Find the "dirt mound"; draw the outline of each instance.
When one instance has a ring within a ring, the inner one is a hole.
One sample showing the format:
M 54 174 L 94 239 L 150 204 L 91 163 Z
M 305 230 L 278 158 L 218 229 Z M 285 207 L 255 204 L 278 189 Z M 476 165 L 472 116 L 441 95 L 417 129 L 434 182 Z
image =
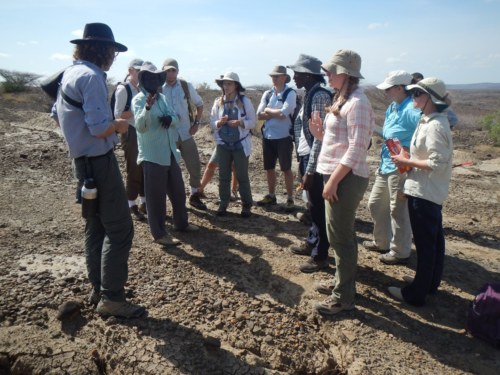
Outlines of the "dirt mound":
M 146 223 L 136 223 L 134 243 L 129 264 L 130 272 L 127 292 L 129 299 L 147 306 L 149 317 L 129 321 L 113 318 L 101 319 L 85 301 L 88 292 L 83 247 L 83 223 L 78 206 L 74 204 L 74 182 L 65 145 L 42 99 L 1 96 L 0 103 L 0 251 L 3 260 L 0 264 L 0 374 L 291 374 L 412 374 L 496 374 L 500 365 L 498 351 L 464 333 L 466 306 L 483 283 L 500 279 L 499 206 L 499 151 L 488 145 L 486 135 L 478 126 L 478 116 L 489 106 L 491 94 L 475 94 L 476 106 L 470 113 L 466 93 L 453 93 L 455 109 L 463 121 L 454 132 L 457 162 L 473 161 L 473 166 L 454 168 L 450 196 L 443 209 L 447 248 L 443 286 L 424 308 L 415 308 L 397 303 L 386 294 L 387 285 L 402 285 L 402 275 L 413 274 L 416 262 L 414 251 L 407 266 L 387 266 L 378 261 L 377 255 L 360 247 L 356 309 L 332 319 L 325 319 L 312 313 L 311 304 L 322 297 L 314 291 L 314 283 L 332 277 L 334 267 L 317 274 L 301 274 L 296 266 L 305 259 L 289 253 L 288 248 L 301 242 L 308 229 L 284 209 L 284 186 L 279 178 L 278 207 L 269 211 L 256 207 L 250 220 L 240 219 L 240 202 L 231 203 L 229 217 L 219 218 L 214 215 L 217 205 L 217 175 L 207 189 L 209 212 L 190 210 L 190 221 L 203 228 L 195 235 L 178 233 L 183 245 L 166 251 L 153 243 Z M 260 199 L 267 189 L 262 163 L 260 139 L 257 133 L 250 162 L 252 188 L 255 200 Z M 359 242 L 371 238 L 372 225 L 366 206 L 369 189 L 358 212 L 357 229 Z M 208 126 L 204 126 L 196 136 L 203 162 L 207 163 L 214 146 Z M 64 301 L 75 301 L 75 308 L 58 321 L 58 308 Z M 371 169 L 376 170 L 379 144 L 375 141 L 370 156 Z M 205 122 L 216 92 L 205 94 Z M 378 112 L 386 107 L 380 98 L 372 97 Z M 248 91 L 256 107 L 261 93 Z M 116 153 L 123 166 L 123 152 L 118 149 Z M 478 103 L 484 103 L 483 111 L 477 111 Z

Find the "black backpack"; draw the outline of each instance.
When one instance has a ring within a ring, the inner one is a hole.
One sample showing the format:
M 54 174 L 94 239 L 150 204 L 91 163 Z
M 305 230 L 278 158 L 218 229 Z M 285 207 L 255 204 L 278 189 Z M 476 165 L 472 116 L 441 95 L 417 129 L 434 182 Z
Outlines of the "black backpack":
M 114 111 L 116 100 L 116 90 L 119 85 L 121 85 L 125 86 L 127 93 L 127 100 L 123 111 L 125 112 L 130 110 L 131 106 L 132 96 L 132 92 L 129 84 L 127 83 L 118 82 L 112 94 L 110 101 L 111 110 L 112 114 L 112 118 L 115 119 Z
M 55 101 L 57 98 L 57 96 L 61 83 L 66 68 L 62 70 L 47 78 L 40 83 L 41 89 L 51 98 Z M 69 97 L 65 92 L 61 90 L 61 95 L 66 102 L 76 107 L 76 108 L 83 109 L 83 104 Z

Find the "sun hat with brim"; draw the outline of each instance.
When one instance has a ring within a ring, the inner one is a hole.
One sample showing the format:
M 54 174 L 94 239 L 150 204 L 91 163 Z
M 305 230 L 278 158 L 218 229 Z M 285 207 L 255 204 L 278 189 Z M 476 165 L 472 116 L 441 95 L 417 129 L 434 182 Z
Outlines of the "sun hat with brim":
M 144 62 L 143 60 L 139 59 L 134 59 L 129 62 L 129 66 L 127 67 L 132 68 L 138 70 L 141 68 Z
M 126 46 L 115 41 L 113 33 L 111 29 L 108 25 L 101 23 L 90 23 L 85 25 L 82 39 L 75 39 L 70 41 L 70 43 L 77 44 L 95 43 L 99 43 L 108 44 L 113 46 L 120 52 L 124 52 L 128 50 Z
M 167 58 L 163 63 L 163 70 L 175 69 L 177 72 L 179 69 L 178 63 L 175 59 L 171 58 Z
M 280 76 L 284 75 L 287 77 L 286 82 L 287 83 L 288 83 L 292 80 L 291 79 L 290 75 L 287 74 L 287 70 L 285 66 L 284 66 L 279 65 L 274 67 L 273 72 L 272 70 L 269 74 L 271 77 L 276 76 Z
M 286 66 L 288 68 L 298 73 L 303 73 L 317 75 L 323 75 L 321 71 L 321 64 L 322 62 L 318 59 L 312 56 L 304 54 L 300 54 L 295 64 Z
M 360 55 L 355 52 L 351 50 L 344 49 L 340 49 L 335 53 L 329 61 L 320 67 L 327 72 L 338 74 L 346 74 L 350 76 L 360 78 L 364 78 L 361 74 L 360 70 L 361 68 L 361 59 Z
M 384 81 L 375 87 L 381 90 L 385 90 L 390 88 L 394 86 L 406 86 L 410 84 L 412 79 L 411 75 L 405 71 L 401 70 L 396 70 L 398 71 L 393 71 L 389 72 Z
M 236 82 L 240 85 L 240 89 L 241 91 L 245 91 L 245 89 L 241 84 L 239 77 L 236 73 L 232 72 L 227 72 L 223 75 L 221 75 L 219 79 L 215 79 L 215 83 L 216 82 L 218 86 L 222 88 L 223 81 L 231 81 Z
M 451 102 L 446 91 L 445 83 L 441 80 L 434 77 L 430 77 L 422 80 L 415 84 L 407 85 L 406 88 L 409 91 L 417 89 L 421 90 L 429 94 L 433 103 L 438 106 L 449 106 Z
M 154 64 L 150 62 L 144 62 L 141 67 L 138 76 L 139 84 L 144 88 L 144 81 L 145 77 L 154 77 L 157 86 L 159 87 L 165 83 L 166 77 L 166 72 L 162 70 L 158 70 Z

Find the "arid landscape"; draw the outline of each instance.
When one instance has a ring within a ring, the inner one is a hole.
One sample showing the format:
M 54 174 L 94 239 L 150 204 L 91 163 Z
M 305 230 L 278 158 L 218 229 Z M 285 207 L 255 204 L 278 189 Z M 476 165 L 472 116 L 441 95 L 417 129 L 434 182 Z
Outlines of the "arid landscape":
M 148 317 L 129 320 L 99 317 L 85 299 L 90 288 L 86 278 L 83 242 L 84 223 L 74 199 L 75 186 L 66 147 L 55 123 L 48 116 L 50 101 L 37 89 L 21 94 L 0 93 L 0 317 L 0 374 L 359 374 L 498 374 L 500 370 L 500 351 L 465 332 L 466 313 L 470 302 L 484 282 L 500 281 L 500 149 L 491 145 L 486 131 L 480 125 L 480 117 L 499 108 L 500 91 L 452 91 L 453 107 L 461 121 L 454 131 L 454 164 L 472 161 L 473 165 L 453 169 L 450 196 L 443 209 L 447 247 L 443 283 L 437 294 L 430 297 L 425 307 L 416 308 L 397 302 L 386 293 L 389 285 L 403 286 L 403 275 L 413 275 L 417 259 L 414 250 L 407 265 L 388 266 L 378 261 L 378 255 L 361 247 L 363 240 L 371 239 L 372 223 L 366 205 L 371 184 L 358 211 L 356 226 L 359 244 L 359 260 L 356 309 L 327 319 L 312 312 L 312 303 L 324 297 L 314 291 L 314 283 L 331 278 L 336 268 L 314 274 L 302 274 L 297 267 L 305 258 L 289 253 L 290 246 L 300 244 L 308 229 L 291 213 L 285 212 L 283 178 L 279 178 L 278 207 L 269 211 L 255 206 L 251 219 L 241 219 L 239 201 L 231 204 L 227 218 L 214 216 L 218 206 L 217 178 L 206 188 L 208 212 L 189 209 L 190 221 L 202 228 L 195 234 L 175 233 L 182 242 L 178 248 L 165 250 L 153 242 L 146 223 L 135 222 L 135 237 L 129 263 L 128 298 L 147 307 Z M 254 201 L 268 193 L 262 164 L 261 141 L 256 130 L 250 169 Z M 204 91 L 205 108 L 204 125 L 195 136 L 204 165 L 208 161 L 214 146 L 207 119 L 216 91 Z M 383 96 L 373 88 L 368 90 L 380 125 L 383 121 L 386 104 Z M 380 141 L 375 138 L 370 152 L 371 182 L 377 166 Z M 73 300 L 80 308 L 73 314 L 58 317 L 59 305 Z M 260 93 L 248 90 L 256 106 Z M 299 194 L 296 199 L 297 211 L 304 209 Z M 118 148 L 115 152 L 123 167 L 123 152 Z

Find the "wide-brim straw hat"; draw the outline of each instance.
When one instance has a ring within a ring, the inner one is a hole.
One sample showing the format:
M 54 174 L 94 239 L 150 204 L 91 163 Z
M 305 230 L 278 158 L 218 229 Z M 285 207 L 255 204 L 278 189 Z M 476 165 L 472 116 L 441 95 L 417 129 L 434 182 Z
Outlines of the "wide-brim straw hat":
M 274 69 L 268 74 L 272 77 L 275 76 L 279 76 L 284 75 L 287 77 L 286 82 L 287 83 L 288 83 L 292 80 L 291 79 L 290 75 L 287 74 L 287 70 L 285 66 L 277 65 L 279 66 L 275 66 Z
M 448 106 L 451 104 L 451 100 L 449 99 L 445 84 L 443 81 L 434 77 L 430 77 L 421 80 L 415 84 L 413 84 L 406 86 L 406 89 L 410 91 L 415 89 L 419 89 L 429 94 L 433 103 L 438 106 Z
M 97 43 L 101 43 L 108 44 L 113 46 L 120 52 L 124 52 L 129 49 L 124 45 L 115 41 L 113 33 L 111 29 L 108 25 L 101 23 L 90 23 L 85 25 L 82 39 L 74 39 L 69 42 L 75 44 Z
M 240 88 L 241 91 L 245 91 L 245 89 L 242 85 L 239 78 L 238 74 L 234 72 L 226 72 L 225 74 L 220 76 L 220 78 L 216 79 L 215 80 L 218 86 L 222 88 L 223 81 L 231 81 L 236 82 L 239 84 Z
M 335 53 L 329 61 L 321 66 L 322 69 L 328 72 L 336 74 L 346 74 L 350 76 L 360 78 L 364 78 L 360 72 L 361 66 L 361 59 L 360 55 L 355 52 L 351 50 L 344 49 L 340 49 Z

